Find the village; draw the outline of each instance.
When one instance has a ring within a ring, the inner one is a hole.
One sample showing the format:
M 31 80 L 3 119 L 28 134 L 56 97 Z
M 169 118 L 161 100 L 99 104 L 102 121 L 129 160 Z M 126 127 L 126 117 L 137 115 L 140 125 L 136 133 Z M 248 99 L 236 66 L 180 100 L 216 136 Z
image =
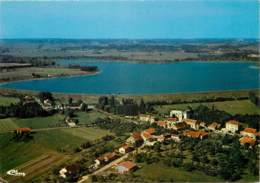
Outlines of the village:
M 105 98 L 101 96 L 98 104 L 87 104 L 84 100 L 80 100 L 70 97 L 65 100 L 61 100 L 53 96 L 48 92 L 43 92 L 36 95 L 27 95 L 22 97 L 19 105 L 26 106 L 28 105 L 33 106 L 37 116 L 43 114 L 49 116 L 58 115 L 62 115 L 62 119 L 53 123 L 49 123 L 48 127 L 40 128 L 36 128 L 29 126 L 21 126 L 13 131 L 13 137 L 16 143 L 30 141 L 39 133 L 46 131 L 65 130 L 77 130 L 84 129 L 85 133 L 90 129 L 106 129 L 113 133 L 102 137 L 102 134 L 96 134 L 101 135 L 102 139 L 92 142 L 88 141 L 71 152 L 71 161 L 60 164 L 54 174 L 55 180 L 64 181 L 76 181 L 80 183 L 91 181 L 114 181 L 108 176 L 112 175 L 119 176 L 136 176 L 136 172 L 140 172 L 143 168 L 143 161 L 157 162 L 156 158 L 149 160 L 149 156 L 154 157 L 155 151 L 157 156 L 162 152 L 164 158 L 170 155 L 166 154 L 176 151 L 178 155 L 181 148 L 181 153 L 185 152 L 181 159 L 174 154 L 172 161 L 169 156 L 169 162 L 173 161 L 174 167 L 189 166 L 187 170 L 196 171 L 194 165 L 190 165 L 179 161 L 192 156 L 192 161 L 197 162 L 193 159 L 199 158 L 197 154 L 193 154 L 196 150 L 189 150 L 188 154 L 186 149 L 193 144 L 208 143 L 213 143 L 219 139 L 230 139 L 220 146 L 216 146 L 214 151 L 231 150 L 231 149 L 242 148 L 247 152 L 255 152 L 259 147 L 259 140 L 260 132 L 251 126 L 235 119 L 230 119 L 224 122 L 211 122 L 194 119 L 190 110 L 181 110 L 172 108 L 168 113 L 156 113 L 148 107 L 148 103 L 144 103 L 142 99 L 138 107 L 139 111 L 137 115 L 128 115 L 137 104 L 128 99 L 122 99 L 123 103 L 119 101 L 112 96 Z M 128 110 L 122 111 L 127 114 L 116 114 L 107 110 L 111 103 L 115 106 L 125 106 Z M 98 114 L 104 117 L 96 119 L 83 125 L 82 120 L 87 121 L 89 120 L 78 116 L 80 114 L 88 115 L 89 113 Z M 105 144 L 110 142 L 115 143 L 115 139 L 122 139 L 109 149 L 103 148 L 101 144 Z M 87 159 L 88 163 L 81 166 L 79 157 L 84 157 L 84 153 L 90 155 Z M 117 132 L 112 130 L 118 126 L 125 129 Z M 106 110 L 104 110 L 100 104 L 106 101 Z M 5 173 L 17 172 L 16 169 L 10 169 Z M 213 153 L 210 158 L 216 159 L 217 153 Z M 145 110 L 151 110 L 152 112 L 148 111 L 141 113 L 143 105 Z M 216 173 L 209 172 L 209 175 L 216 176 Z M 95 154 L 95 148 L 100 148 L 103 150 L 98 150 Z M 234 142 L 240 145 L 233 147 Z M 18 172 L 18 176 L 25 172 Z M 38 115 L 36 108 L 41 112 Z M 92 153 L 89 153 L 89 149 L 92 149 Z M 143 158 L 148 160 L 137 160 Z M 131 126 L 135 127 L 127 130 Z M 81 155 L 77 153 L 81 151 Z
M 128 174 L 134 171 L 139 168 L 138 166 L 131 157 L 130 154 L 137 154 L 141 152 L 147 153 L 147 149 L 144 147 L 151 147 L 158 143 L 162 143 L 166 141 L 173 141 L 178 143 L 184 138 L 190 138 L 194 139 L 203 140 L 207 138 L 210 134 L 215 133 L 224 135 L 237 136 L 239 137 L 239 141 L 242 146 L 248 146 L 250 149 L 259 144 L 259 140 L 260 132 L 253 128 L 247 128 L 241 129 L 241 123 L 235 120 L 231 120 L 226 122 L 223 128 L 218 122 L 214 122 L 207 126 L 204 122 L 201 122 L 197 120 L 188 118 L 189 116 L 189 111 L 172 110 L 169 115 L 169 116 L 164 119 L 158 120 L 151 115 L 147 115 L 143 114 L 139 115 L 138 121 L 139 123 L 146 122 L 150 123 L 151 127 L 140 132 L 133 132 L 129 138 L 117 149 L 112 152 L 107 152 L 93 160 L 93 164 L 89 168 L 90 172 L 93 172 L 89 175 L 84 176 L 77 182 L 83 182 L 89 179 L 90 175 L 94 175 L 101 174 L 107 171 L 117 174 Z M 77 171 L 77 166 L 73 166 L 69 165 L 71 166 L 64 167 L 59 171 L 60 177 L 66 178 L 67 175 L 73 174 L 73 171 Z M 155 125 L 165 129 L 172 130 L 173 133 L 164 133 L 158 134 L 153 126 Z M 130 118 L 127 115 L 126 118 Z

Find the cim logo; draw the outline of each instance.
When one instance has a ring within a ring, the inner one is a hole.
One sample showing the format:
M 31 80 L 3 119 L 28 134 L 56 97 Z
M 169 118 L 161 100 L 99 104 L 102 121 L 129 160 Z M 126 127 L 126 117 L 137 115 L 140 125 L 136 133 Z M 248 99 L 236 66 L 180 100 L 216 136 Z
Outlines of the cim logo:
M 17 176 L 23 176 L 23 177 L 27 175 L 23 172 L 18 172 L 18 170 L 15 170 L 13 169 L 8 171 L 7 172 L 8 175 Z

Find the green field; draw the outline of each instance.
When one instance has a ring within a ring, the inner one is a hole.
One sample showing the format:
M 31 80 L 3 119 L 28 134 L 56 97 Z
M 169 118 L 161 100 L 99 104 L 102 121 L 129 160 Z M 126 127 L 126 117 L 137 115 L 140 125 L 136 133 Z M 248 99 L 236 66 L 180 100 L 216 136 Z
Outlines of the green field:
M 0 106 L 3 105 L 3 106 L 7 106 L 13 103 L 14 104 L 19 102 L 19 98 L 12 97 L 8 97 L 0 95 Z
M 65 154 L 61 152 L 72 152 L 75 148 L 79 146 L 87 140 L 93 140 L 98 139 L 105 135 L 110 134 L 108 131 L 99 129 L 91 128 L 84 128 L 80 129 L 80 128 L 75 129 L 71 128 L 67 128 L 69 129 L 52 130 L 33 133 L 33 139 L 29 141 L 25 142 L 16 142 L 12 140 L 11 141 L 13 134 L 11 133 L 0 134 L 0 161 L 1 159 L 0 173 L 2 173 L 9 169 L 14 168 L 34 159 L 42 155 L 47 154 L 51 152 L 60 153 L 63 157 Z
M 152 182 L 159 182 L 157 181 L 164 182 L 213 182 L 220 182 L 224 181 L 217 177 L 208 176 L 201 172 L 195 171 L 190 172 L 183 170 L 180 168 L 170 168 L 166 166 L 165 166 L 161 163 L 156 163 L 158 164 L 142 165 L 141 164 L 141 168 L 137 170 L 134 174 L 139 175 L 145 179 L 146 180 L 148 180 Z
M 63 120 L 64 116 L 65 115 L 57 114 L 56 115 L 44 117 L 26 118 L 25 119 L 15 118 L 10 118 L 0 119 L 0 133 L 6 132 L 12 130 L 13 130 L 19 127 L 28 127 L 34 129 L 42 128 L 46 128 L 50 126 L 48 125 L 52 125 L 55 124 L 60 121 Z
M 25 119 L 17 118 L 10 118 L 0 119 L 0 133 L 8 132 L 9 131 L 14 130 L 19 127 L 28 127 L 34 129 L 44 128 L 48 128 L 55 125 L 63 120 L 65 116 L 61 114 L 55 114 L 55 115 L 44 117 L 24 118 Z M 92 111 L 87 113 L 85 112 L 76 112 L 76 118 L 79 119 L 79 124 L 90 124 L 100 117 L 104 117 L 106 116 L 102 113 L 94 111 Z
M 91 111 L 89 112 L 76 112 L 77 117 L 79 120 L 79 124 L 92 124 L 90 123 L 95 122 L 96 119 L 98 118 L 102 118 L 106 117 L 106 115 L 102 113 L 95 111 Z
M 181 168 L 168 167 L 162 164 L 162 163 L 159 163 L 155 164 L 149 164 L 151 165 L 144 164 L 140 164 L 140 168 L 136 171 L 133 173 L 142 177 L 146 180 L 148 180 L 152 182 L 159 182 L 157 181 L 164 182 L 215 182 L 224 182 L 224 180 L 219 177 L 208 176 L 202 172 L 196 171 L 189 172 L 184 170 Z M 242 176 L 242 178 L 237 182 L 257 182 L 258 178 L 257 176 L 254 176 L 245 172 Z
M 188 109 L 188 106 L 195 108 L 199 106 L 200 105 L 205 105 L 211 108 L 214 105 L 216 109 L 222 110 L 227 112 L 233 115 L 236 114 L 260 114 L 260 109 L 258 108 L 252 103 L 248 100 L 236 100 L 234 101 L 215 102 L 205 103 L 194 103 L 182 104 L 166 105 L 156 106 L 155 109 L 157 111 L 160 113 L 169 114 L 170 110 L 176 109 L 179 110 L 184 110 Z
M 112 135 L 108 131 L 96 128 L 73 128 L 71 129 L 62 129 L 61 131 L 69 134 L 70 135 L 77 137 L 82 138 L 89 140 L 93 140 L 98 139 L 104 136 L 105 135 L 110 135 L 108 134 Z

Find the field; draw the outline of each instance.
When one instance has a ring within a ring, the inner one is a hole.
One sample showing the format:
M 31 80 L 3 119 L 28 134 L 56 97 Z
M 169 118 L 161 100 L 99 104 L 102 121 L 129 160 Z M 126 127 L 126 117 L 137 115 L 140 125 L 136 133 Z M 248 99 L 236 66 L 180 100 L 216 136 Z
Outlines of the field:
M 155 110 L 161 113 L 168 114 L 169 114 L 170 110 L 176 109 L 179 110 L 184 110 L 188 109 L 188 106 L 195 108 L 199 106 L 200 105 L 205 105 L 211 108 L 213 106 L 217 109 L 225 111 L 233 115 L 236 114 L 260 114 L 260 109 L 258 108 L 252 103 L 248 100 L 238 100 L 234 101 L 228 101 L 220 102 L 200 103 L 193 103 L 183 104 L 165 105 L 157 106 L 156 105 Z
M 14 118 L 10 118 L 0 119 L 0 133 L 3 133 L 14 130 L 17 128 L 22 127 L 28 127 L 33 129 L 37 129 L 48 128 L 52 127 L 59 123 L 63 120 L 65 116 L 61 114 L 56 114 L 52 116 L 43 117 L 25 118 L 26 119 Z M 79 119 L 79 124 L 82 125 L 86 124 L 90 124 L 95 121 L 98 117 L 105 117 L 105 115 L 101 113 L 94 111 L 92 111 L 87 113 L 85 112 L 76 112 L 77 117 L 75 118 Z
M 184 170 L 181 168 L 176 168 L 168 167 L 162 164 L 162 163 L 159 163 L 155 164 L 151 164 L 149 165 L 145 164 L 141 164 L 139 169 L 133 173 L 135 174 L 133 175 L 138 175 L 143 177 L 146 180 L 148 180 L 152 182 L 159 182 L 157 181 L 164 182 L 215 182 L 223 182 L 225 181 L 218 177 L 209 176 L 201 172 L 197 171 L 193 171 L 189 172 Z M 242 179 L 239 180 L 239 182 L 257 182 L 257 177 L 247 173 L 246 171 L 242 176 Z
M 27 164 L 43 156 L 46 156 L 51 154 L 50 159 L 48 157 L 48 161 L 60 161 L 65 158 L 66 158 L 67 154 L 73 152 L 76 147 L 78 147 L 87 140 L 91 140 L 90 141 L 98 139 L 106 135 L 111 133 L 105 130 L 98 129 L 94 128 L 77 128 L 73 129 L 69 128 L 67 129 L 63 129 L 42 131 L 33 133 L 33 139 L 25 142 L 16 142 L 12 140 L 13 133 L 0 134 L 0 147 L 1 149 L 0 154 L 1 164 L 0 169 L 0 173 L 3 173 L 8 170 L 14 168 L 18 167 L 23 167 Z M 53 167 L 54 164 L 47 164 L 43 166 Z M 32 163 L 32 166 L 39 166 L 38 164 Z M 30 166 L 26 166 L 29 168 L 25 171 L 30 171 Z
M 153 182 L 161 181 L 166 182 L 215 182 L 219 182 L 223 181 L 220 178 L 208 176 L 203 173 L 196 171 L 189 172 L 181 169 L 179 168 L 170 168 L 165 166 L 161 163 L 156 163 L 158 164 L 142 165 L 140 166 L 142 167 L 133 174 L 139 175 L 145 179 L 150 181 Z
M 2 96 L 0 94 L 0 106 L 3 105 L 3 106 L 7 106 L 13 103 L 14 104 L 20 101 L 19 100 L 19 99 L 14 97 L 10 97 Z
M 64 118 L 64 116 L 59 114 L 56 114 L 56 115 L 45 117 L 26 118 L 25 119 L 15 118 L 10 118 L 0 119 L 0 133 L 2 133 L 10 131 L 15 129 L 19 127 L 28 127 L 33 129 L 44 128 L 50 127 L 48 126 L 56 123 Z

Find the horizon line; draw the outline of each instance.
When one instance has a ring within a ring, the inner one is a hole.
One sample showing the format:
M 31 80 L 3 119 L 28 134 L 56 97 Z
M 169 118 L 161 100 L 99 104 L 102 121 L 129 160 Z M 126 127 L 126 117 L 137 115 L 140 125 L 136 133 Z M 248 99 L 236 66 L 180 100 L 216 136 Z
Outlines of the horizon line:
M 34 37 L 36 38 L 0 38 L 0 40 L 214 40 L 212 39 L 217 40 L 247 40 L 249 39 L 260 40 L 260 38 L 253 38 L 243 37 L 239 38 L 235 37 L 225 38 L 202 38 L 204 37 L 198 38 L 57 38 L 38 38 Z

